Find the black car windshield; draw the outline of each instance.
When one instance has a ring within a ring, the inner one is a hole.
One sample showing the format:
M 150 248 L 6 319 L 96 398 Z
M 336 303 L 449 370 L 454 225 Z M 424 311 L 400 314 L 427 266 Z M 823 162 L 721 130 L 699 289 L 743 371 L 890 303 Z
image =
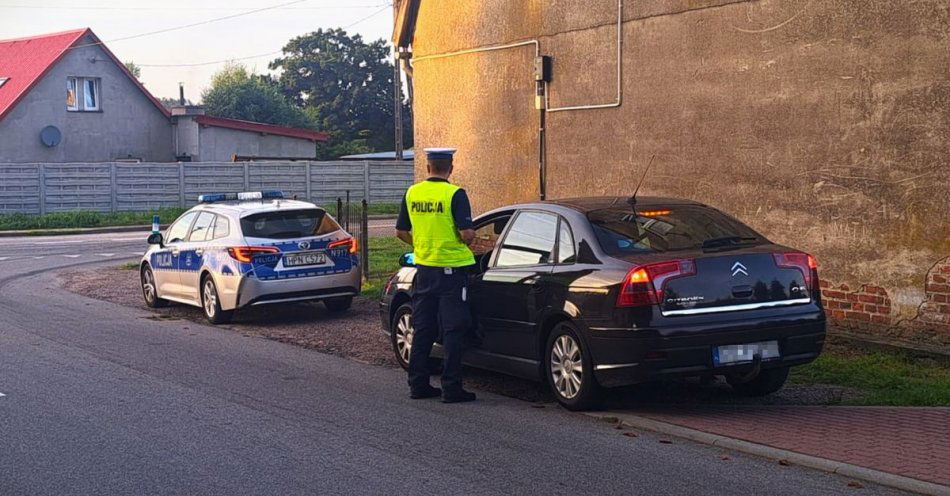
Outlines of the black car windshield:
M 284 239 L 323 235 L 339 230 L 340 226 L 323 210 L 315 208 L 311 209 L 287 210 L 258 213 L 241 218 L 241 225 L 244 236 L 258 238 Z
M 696 205 L 651 206 L 647 207 L 619 207 L 589 211 L 588 216 L 601 247 L 610 255 L 665 252 L 695 249 L 720 249 L 734 246 L 767 243 L 764 238 L 746 225 L 712 208 Z

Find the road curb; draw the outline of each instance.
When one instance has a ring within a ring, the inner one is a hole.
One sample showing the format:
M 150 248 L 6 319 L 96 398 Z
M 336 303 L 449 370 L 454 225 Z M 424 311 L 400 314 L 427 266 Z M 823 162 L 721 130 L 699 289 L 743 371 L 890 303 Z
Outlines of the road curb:
M 697 430 L 630 414 L 619 414 L 615 412 L 587 412 L 586 415 L 600 419 L 609 418 L 617 418 L 626 426 L 647 430 L 686 439 L 700 443 L 771 459 L 785 460 L 793 464 L 899 489 L 931 496 L 950 496 L 950 487 L 846 463 L 804 454 Z
M 89 228 L 38 229 L 34 230 L 0 231 L 0 238 L 5 237 L 39 236 L 60 235 L 95 234 L 133 232 L 151 231 L 152 227 L 150 223 L 149 225 L 126 226 L 116 226 Z M 162 230 L 166 229 L 168 225 L 159 226 Z

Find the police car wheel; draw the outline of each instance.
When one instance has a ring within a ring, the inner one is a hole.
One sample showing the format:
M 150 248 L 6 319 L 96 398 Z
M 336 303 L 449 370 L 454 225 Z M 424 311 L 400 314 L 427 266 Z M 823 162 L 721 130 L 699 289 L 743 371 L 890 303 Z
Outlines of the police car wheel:
M 158 308 L 168 306 L 169 302 L 168 301 L 158 297 L 157 290 L 157 284 L 152 269 L 146 264 L 142 269 L 140 275 L 141 282 L 144 298 L 147 306 L 151 308 Z
M 592 359 L 580 340 L 574 327 L 569 322 L 561 322 L 553 329 L 547 341 L 544 358 L 545 375 L 548 383 L 555 397 L 562 406 L 573 411 L 595 408 L 600 405 L 602 398 L 602 390 L 593 375 Z
M 410 303 L 403 303 L 396 311 L 391 326 L 391 332 L 390 332 L 393 350 L 397 361 L 402 368 L 408 370 L 409 357 L 414 333 L 414 329 L 412 325 L 412 308 Z
M 348 310 L 351 306 L 353 300 L 353 296 L 346 296 L 344 297 L 339 297 L 329 298 L 323 301 L 324 304 L 328 311 L 336 313 L 337 312 L 342 312 Z
M 230 322 L 233 316 L 233 311 L 225 311 L 221 308 L 216 287 L 213 280 L 210 276 L 206 276 L 203 281 L 202 285 L 201 300 L 203 310 L 208 321 L 213 324 L 220 324 Z

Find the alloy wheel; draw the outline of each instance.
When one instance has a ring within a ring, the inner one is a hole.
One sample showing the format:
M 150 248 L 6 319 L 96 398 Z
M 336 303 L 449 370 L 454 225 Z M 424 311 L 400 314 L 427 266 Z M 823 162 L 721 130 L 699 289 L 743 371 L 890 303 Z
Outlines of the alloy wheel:
M 564 334 L 557 338 L 551 350 L 551 372 L 554 385 L 560 395 L 567 399 L 572 399 L 579 393 L 583 382 L 583 361 L 580 347 L 570 335 Z
M 203 306 L 207 316 L 213 319 L 216 313 L 217 297 L 214 285 L 210 277 L 205 283 L 203 293 Z
M 395 338 L 397 351 L 404 362 L 409 364 L 409 359 L 414 333 L 414 329 L 412 325 L 411 314 L 407 312 L 402 314 L 398 319 L 395 330 Z
M 147 302 L 153 302 L 156 296 L 154 278 L 152 271 L 147 268 L 143 271 L 142 278 L 142 285 L 145 298 Z

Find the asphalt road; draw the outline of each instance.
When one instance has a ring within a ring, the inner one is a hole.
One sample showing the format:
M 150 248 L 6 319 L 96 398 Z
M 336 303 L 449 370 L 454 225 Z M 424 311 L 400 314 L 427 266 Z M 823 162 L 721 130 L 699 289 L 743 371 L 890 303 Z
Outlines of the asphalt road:
M 900 494 L 870 485 L 855 491 L 844 478 L 733 453 L 722 461 L 724 451 L 679 440 L 667 445 L 650 433 L 628 438 L 605 423 L 554 407 L 534 408 L 528 403 L 483 392 L 476 403 L 444 405 L 435 400 L 409 401 L 403 373 L 186 321 L 155 321 L 150 313 L 72 294 L 57 288 L 55 270 L 75 266 L 118 262 L 144 250 L 141 234 L 125 233 L 109 235 L 0 239 L 0 495 L 83 494 L 594 494 L 657 495 L 734 494 L 739 495 Z

